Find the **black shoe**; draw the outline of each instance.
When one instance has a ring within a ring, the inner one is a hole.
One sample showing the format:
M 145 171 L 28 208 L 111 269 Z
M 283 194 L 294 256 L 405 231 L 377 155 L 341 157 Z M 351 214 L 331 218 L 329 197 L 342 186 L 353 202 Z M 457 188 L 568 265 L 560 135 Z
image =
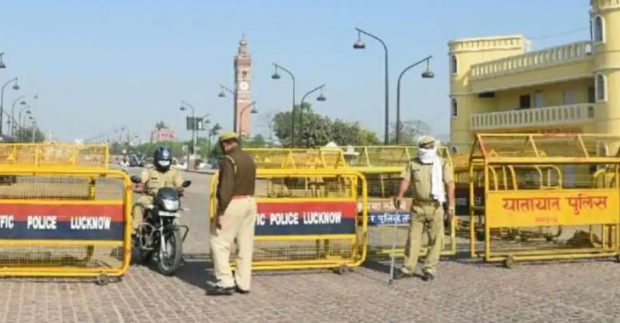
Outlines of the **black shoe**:
M 235 288 L 233 287 L 226 287 L 216 286 L 212 289 L 207 291 L 207 295 L 214 296 L 229 296 L 234 294 Z
M 248 290 L 244 290 L 240 288 L 237 286 L 235 286 L 235 291 L 240 294 L 246 295 L 250 293 L 250 291 Z
M 394 279 L 397 280 L 409 278 L 415 277 L 413 273 L 408 273 L 401 271 L 400 271 L 394 275 Z
M 430 281 L 434 280 L 434 278 L 435 278 L 433 274 L 429 272 L 424 272 L 422 278 L 422 280 L 427 282 Z

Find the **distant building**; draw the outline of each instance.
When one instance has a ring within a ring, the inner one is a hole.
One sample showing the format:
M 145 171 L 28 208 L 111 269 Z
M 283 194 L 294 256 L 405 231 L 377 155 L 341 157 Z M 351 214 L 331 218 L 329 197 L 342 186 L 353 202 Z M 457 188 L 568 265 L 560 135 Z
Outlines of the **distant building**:
M 251 120 L 251 56 L 248 47 L 248 43 L 244 36 L 239 43 L 238 53 L 234 59 L 234 73 L 235 77 L 234 96 L 234 130 L 244 138 L 250 138 Z
M 173 130 L 164 128 L 165 129 L 155 130 L 151 132 L 151 143 L 174 141 L 176 140 L 176 134 Z
M 591 39 L 536 51 L 529 51 L 529 41 L 522 35 L 459 39 L 449 42 L 451 138 L 451 154 L 468 153 L 477 132 L 601 133 L 620 134 L 620 29 L 620 0 L 592 0 L 590 9 Z

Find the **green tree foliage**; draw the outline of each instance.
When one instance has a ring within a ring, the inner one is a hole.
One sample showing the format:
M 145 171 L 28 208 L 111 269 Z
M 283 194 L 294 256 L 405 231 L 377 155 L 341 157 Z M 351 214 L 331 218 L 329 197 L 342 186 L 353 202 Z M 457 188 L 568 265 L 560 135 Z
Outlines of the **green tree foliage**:
M 32 142 L 33 131 L 33 127 L 29 127 L 22 127 L 16 130 L 15 136 L 17 142 Z M 43 132 L 37 127 L 35 127 L 34 130 L 34 141 L 37 142 L 42 142 L 45 140 L 45 136 Z
M 300 123 L 299 114 L 300 108 L 296 107 L 295 146 L 300 146 L 317 147 L 322 146 L 332 141 L 341 146 L 352 145 L 375 145 L 380 143 L 375 133 L 364 128 L 357 122 L 349 122 L 341 120 L 332 120 L 327 117 L 314 113 L 310 107 L 310 105 L 304 104 L 303 123 L 303 127 Z M 274 133 L 283 146 L 292 146 L 291 137 L 291 111 L 277 113 L 273 120 L 274 128 L 273 126 Z

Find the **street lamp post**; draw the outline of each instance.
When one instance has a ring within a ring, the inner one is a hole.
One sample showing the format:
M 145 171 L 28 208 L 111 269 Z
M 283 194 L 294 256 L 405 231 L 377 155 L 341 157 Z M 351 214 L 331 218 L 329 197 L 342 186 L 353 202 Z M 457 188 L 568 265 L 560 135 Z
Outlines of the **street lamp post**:
M 5 89 L 9 84 L 14 83 L 13 87 L 11 87 L 15 90 L 19 90 L 20 88 L 18 84 L 18 78 L 14 77 L 3 84 L 3 85 L 0 92 L 0 137 L 3 133 L 2 128 L 3 124 L 4 106 L 3 108 L 4 97 L 4 93 Z
M 220 93 L 219 91 L 218 97 L 222 98 L 226 97 L 225 91 L 229 93 L 230 95 L 234 95 L 234 91 L 229 88 L 221 84 L 220 85 Z
M 193 106 L 185 101 L 181 101 L 181 105 L 180 109 L 181 111 L 185 111 L 187 106 L 191 109 L 192 113 L 192 124 L 191 128 L 192 132 L 192 151 L 191 149 L 192 154 L 196 154 L 195 148 L 196 150 L 196 133 L 195 110 Z M 188 155 L 187 167 L 189 170 L 189 157 Z
M 19 101 L 21 106 L 26 105 L 26 101 L 22 100 L 25 96 L 26 95 L 22 95 L 13 101 L 12 105 L 11 114 L 7 124 L 10 125 L 10 132 L 11 136 L 14 136 L 15 129 L 16 125 L 15 118 L 15 106 Z
M 239 122 L 238 135 L 241 141 L 242 134 L 241 131 L 241 127 L 243 124 L 243 117 L 244 113 L 248 108 L 252 107 L 251 113 L 254 114 L 258 113 L 258 112 L 255 107 L 257 101 L 253 101 L 253 102 L 247 105 L 240 110 L 240 115 L 239 113 L 240 118 Z
M 320 90 L 321 91 L 319 95 L 316 99 L 317 101 L 321 102 L 326 101 L 326 99 L 322 91 L 325 86 L 325 84 L 323 84 L 305 93 L 301 100 L 300 105 L 300 128 L 303 132 L 303 116 L 304 102 L 306 97 L 311 94 L 315 92 Z M 308 146 L 307 142 L 306 141 L 306 146 Z M 300 140 L 303 141 L 303 139 Z
M 23 113 L 25 107 L 26 111 L 26 114 L 31 114 L 31 111 L 29 110 L 30 106 L 28 105 L 26 105 L 21 108 L 23 109 L 20 109 L 18 119 L 19 123 L 19 127 L 23 129 L 24 127 L 25 129 L 25 121 L 22 117 L 22 111 Z
M 293 73 L 284 67 L 273 62 L 275 69 L 274 74 L 270 77 L 275 80 L 282 78 L 278 73 L 279 68 L 285 72 L 291 77 L 292 81 L 292 96 L 291 127 L 291 145 L 294 146 L 295 142 L 295 109 L 296 95 L 295 97 L 296 82 Z
M 385 73 L 385 125 L 384 144 L 388 145 L 389 141 L 389 83 L 388 79 L 389 75 L 388 62 L 388 49 L 384 41 L 378 37 L 359 28 L 354 28 L 358 33 L 358 40 L 354 43 L 353 48 L 356 49 L 365 49 L 366 46 L 361 37 L 361 34 L 364 34 L 376 40 L 381 43 L 384 49 L 385 57 L 384 55 Z
M 36 127 L 37 125 L 35 120 L 33 120 L 32 125 L 32 143 L 35 143 L 35 135 Z
M 416 66 L 425 62 L 427 63 L 427 67 L 425 71 L 421 75 L 421 77 L 427 79 L 434 78 L 434 72 L 430 71 L 429 64 L 432 55 L 431 55 L 415 63 L 408 66 L 400 73 L 397 84 L 397 99 L 396 122 L 396 135 L 395 140 L 397 145 L 400 144 L 401 123 L 400 118 L 400 98 L 401 80 L 403 76 L 407 71 Z

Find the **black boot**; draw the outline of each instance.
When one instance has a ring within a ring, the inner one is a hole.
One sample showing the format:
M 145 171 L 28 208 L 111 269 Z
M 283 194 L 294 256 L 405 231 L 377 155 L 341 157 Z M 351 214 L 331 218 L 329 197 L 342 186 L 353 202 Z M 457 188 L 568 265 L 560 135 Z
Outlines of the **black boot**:
M 422 280 L 428 282 L 434 280 L 434 278 L 435 278 L 433 274 L 429 272 L 424 272 L 423 275 Z
M 212 289 L 207 291 L 207 295 L 214 296 L 229 296 L 234 294 L 235 288 L 233 287 L 224 287 L 217 285 Z

